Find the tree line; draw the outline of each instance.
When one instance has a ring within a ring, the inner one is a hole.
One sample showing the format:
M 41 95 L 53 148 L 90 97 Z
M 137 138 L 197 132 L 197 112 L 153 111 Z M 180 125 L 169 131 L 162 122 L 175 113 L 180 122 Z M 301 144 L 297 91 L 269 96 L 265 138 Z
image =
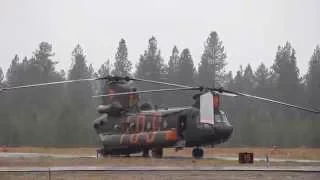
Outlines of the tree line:
M 47 42 L 41 42 L 31 57 L 14 56 L 6 73 L 0 68 L 0 87 L 7 87 L 37 83 L 97 77 L 106 75 L 133 76 L 146 79 L 178 83 L 186 85 L 201 85 L 211 87 L 220 87 L 284 101 L 290 103 L 320 107 L 320 49 L 318 44 L 315 48 L 314 53 L 310 55 L 308 72 L 304 75 L 300 74 L 297 65 L 296 51 L 289 42 L 278 46 L 272 67 L 266 67 L 262 62 L 255 71 L 250 64 L 240 67 L 237 72 L 226 71 L 227 55 L 223 43 L 217 32 L 212 31 L 206 39 L 200 62 L 197 67 L 194 63 L 191 51 L 187 48 L 180 50 L 177 46 L 173 46 L 170 58 L 165 62 L 155 37 L 150 38 L 146 49 L 141 55 L 133 73 L 133 64 L 128 58 L 128 48 L 124 39 L 120 39 L 113 63 L 109 60 L 105 61 L 97 71 L 88 63 L 83 48 L 78 44 L 71 53 L 70 63 L 71 65 L 67 72 L 63 70 L 57 71 L 55 66 L 58 62 L 53 61 L 54 52 L 51 44 Z M 93 82 L 80 83 L 41 87 L 0 93 L 0 144 L 9 145 L 46 145 L 50 146 L 79 145 L 94 145 L 98 144 L 97 136 L 92 127 L 92 121 L 97 117 L 96 106 L 102 102 L 90 97 L 94 94 L 102 94 L 103 83 Z M 223 146 L 271 146 L 275 145 L 289 147 L 303 146 L 320 147 L 320 119 L 316 115 L 271 104 L 240 98 L 222 97 L 222 108 L 235 128 L 231 140 Z M 142 95 L 141 101 L 162 106 L 184 106 L 192 104 L 192 92 L 177 92 L 175 93 Z M 140 90 L 160 88 L 165 87 L 141 83 L 135 83 Z

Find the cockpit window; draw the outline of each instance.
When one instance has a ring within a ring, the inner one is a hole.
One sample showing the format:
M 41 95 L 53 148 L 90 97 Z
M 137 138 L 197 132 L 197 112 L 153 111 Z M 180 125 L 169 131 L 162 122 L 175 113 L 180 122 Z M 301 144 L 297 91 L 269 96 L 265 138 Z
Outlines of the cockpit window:
M 224 112 L 220 110 L 219 112 L 215 112 L 214 117 L 215 123 L 224 123 L 226 125 L 231 126 L 230 122 L 229 122 L 225 113 L 226 112 Z M 192 119 L 196 119 L 197 124 L 201 125 L 204 123 L 200 123 L 200 114 L 196 113 L 192 114 Z
M 219 113 L 215 113 L 215 122 L 218 123 L 225 123 L 227 125 L 231 125 L 227 119 L 227 118 L 226 114 L 222 111 L 219 111 Z
M 221 114 L 215 114 L 215 122 L 219 123 L 223 122 L 223 118 L 222 118 Z
M 227 118 L 226 114 L 222 111 L 220 111 L 221 115 L 222 118 L 224 123 L 229 126 L 231 126 L 231 125 Z

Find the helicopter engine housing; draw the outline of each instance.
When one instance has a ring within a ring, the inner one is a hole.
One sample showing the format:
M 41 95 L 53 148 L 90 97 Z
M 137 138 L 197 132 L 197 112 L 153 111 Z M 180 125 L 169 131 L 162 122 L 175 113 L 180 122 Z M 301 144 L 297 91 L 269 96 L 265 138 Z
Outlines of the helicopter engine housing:
M 114 103 L 106 105 L 99 105 L 97 109 L 98 113 L 103 114 L 105 113 L 109 115 L 110 116 L 117 116 L 121 115 L 121 113 L 124 109 L 121 105 L 120 103 L 114 102 Z

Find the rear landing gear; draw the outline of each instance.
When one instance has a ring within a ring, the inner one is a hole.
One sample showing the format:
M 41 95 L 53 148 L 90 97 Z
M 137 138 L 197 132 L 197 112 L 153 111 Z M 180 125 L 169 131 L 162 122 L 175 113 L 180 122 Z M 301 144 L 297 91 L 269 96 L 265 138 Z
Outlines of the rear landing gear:
M 145 157 L 149 157 L 149 149 L 143 149 L 143 150 L 142 154 L 143 152 L 142 156 Z
M 152 150 L 152 157 L 157 158 L 162 158 L 163 156 L 163 148 L 155 148 L 153 149 Z
M 200 159 L 198 158 L 203 158 L 204 152 L 202 148 L 197 147 L 193 149 L 192 154 L 193 158 Z

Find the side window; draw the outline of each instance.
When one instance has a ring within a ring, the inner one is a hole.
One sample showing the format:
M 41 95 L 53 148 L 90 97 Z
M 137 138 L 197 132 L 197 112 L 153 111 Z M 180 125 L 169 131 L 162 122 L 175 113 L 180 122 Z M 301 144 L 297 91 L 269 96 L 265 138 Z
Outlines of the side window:
M 152 122 L 149 118 L 149 120 L 146 120 L 146 129 L 145 130 L 149 132 L 150 131 L 152 130 Z
M 168 122 L 167 118 L 162 118 L 161 125 L 161 129 L 165 130 L 166 129 L 168 128 Z
M 179 130 L 184 131 L 186 128 L 187 116 L 185 115 L 181 115 L 183 116 L 179 116 L 178 127 Z
M 136 119 L 135 118 L 137 117 L 133 116 L 129 116 L 127 122 L 128 122 L 127 133 L 134 133 L 136 130 Z

